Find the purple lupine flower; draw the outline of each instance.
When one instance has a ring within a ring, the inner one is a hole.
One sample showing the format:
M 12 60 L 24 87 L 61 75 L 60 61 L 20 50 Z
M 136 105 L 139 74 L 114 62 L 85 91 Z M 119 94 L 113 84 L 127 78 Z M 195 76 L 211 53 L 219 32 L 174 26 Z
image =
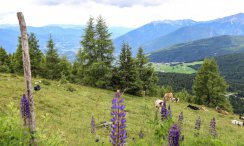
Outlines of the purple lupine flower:
M 185 139 L 181 137 L 184 137 L 183 132 L 183 122 L 184 118 L 183 113 L 182 111 L 179 115 L 178 121 L 178 125 L 180 133 L 181 133 L 181 136 L 180 140 L 184 140 Z
M 168 141 L 168 145 L 171 146 L 179 146 L 179 144 L 180 132 L 177 124 L 175 124 L 170 128 L 169 132 Z
M 114 98 L 112 100 L 112 104 L 113 104 L 111 108 L 112 108 L 112 112 L 111 113 L 112 117 L 111 122 L 112 122 L 111 131 L 110 138 L 111 136 L 111 141 L 113 146 L 121 146 L 125 145 L 126 141 L 126 129 L 125 131 L 126 123 L 126 117 L 125 119 L 126 114 L 124 110 L 125 108 L 124 101 L 125 100 L 121 98 L 121 95 L 119 91 L 117 91 Z
M 210 132 L 213 137 L 216 137 L 217 136 L 216 125 L 216 121 L 214 117 L 212 120 L 211 118 L 210 127 Z
M 21 99 L 21 114 L 23 119 L 29 119 L 30 117 L 30 116 L 29 101 L 25 94 L 24 94 Z
M 96 129 L 94 116 L 92 116 L 91 121 L 91 133 L 94 134 L 96 133 Z
M 195 127 L 195 131 L 196 129 L 195 135 L 196 137 L 199 136 L 199 131 L 201 126 L 201 122 L 200 115 L 197 120 L 196 118 Z
M 164 101 L 163 106 L 161 109 L 161 119 L 163 122 L 163 120 L 168 118 L 168 113 L 166 107 L 166 101 L 165 103 Z

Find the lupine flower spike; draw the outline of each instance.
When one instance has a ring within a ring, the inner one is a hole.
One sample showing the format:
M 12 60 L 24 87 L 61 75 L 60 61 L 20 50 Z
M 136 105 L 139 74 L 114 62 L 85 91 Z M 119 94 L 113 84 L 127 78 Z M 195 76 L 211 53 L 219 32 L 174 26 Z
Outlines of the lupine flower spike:
M 28 98 L 24 95 L 26 94 L 24 94 L 21 99 L 21 115 L 24 121 L 24 125 L 28 124 L 27 123 L 27 121 L 26 120 L 30 118 L 30 115 L 29 102 Z
M 96 129 L 94 116 L 92 116 L 91 121 L 91 133 L 94 134 L 96 133 Z
M 119 91 L 117 91 L 114 98 L 112 100 L 112 110 L 111 114 L 112 116 L 111 123 L 112 121 L 111 131 L 110 138 L 111 136 L 111 141 L 113 146 L 121 146 L 125 145 L 126 141 L 126 129 L 125 131 L 126 123 L 126 117 L 125 119 L 126 114 L 124 110 L 125 109 L 124 100 L 125 99 L 121 98 L 121 95 Z
M 214 117 L 212 120 L 211 118 L 210 127 L 210 132 L 213 137 L 216 137 L 217 136 L 216 125 L 216 121 Z
M 166 107 L 166 101 L 165 103 L 164 101 L 163 106 L 161 109 L 161 119 L 163 122 L 165 118 L 166 120 L 168 117 L 168 113 Z
M 180 132 L 177 124 L 175 124 L 170 128 L 169 132 L 168 141 L 168 146 L 179 146 L 179 142 Z
M 196 118 L 195 127 L 195 131 L 196 129 L 195 135 L 196 137 L 199 136 L 199 131 L 201 126 L 201 122 L 200 115 L 197 120 Z

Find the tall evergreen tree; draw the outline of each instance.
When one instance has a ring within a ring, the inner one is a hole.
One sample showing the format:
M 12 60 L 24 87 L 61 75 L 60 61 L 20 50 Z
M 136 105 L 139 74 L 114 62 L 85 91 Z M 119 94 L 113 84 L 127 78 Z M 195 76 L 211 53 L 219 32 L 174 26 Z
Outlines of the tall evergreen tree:
M 132 58 L 131 49 L 128 43 L 123 43 L 122 46 L 121 52 L 119 58 L 119 67 L 118 74 L 120 83 L 120 89 L 125 90 L 126 90 L 126 92 L 131 94 L 140 95 L 142 90 L 142 84 L 140 79 L 139 76 L 138 70 L 136 66 L 136 62 L 135 59 Z
M 29 50 L 31 65 L 31 71 L 33 76 L 36 77 L 38 75 L 40 75 L 43 68 L 41 68 L 41 66 L 43 54 L 39 48 L 38 41 L 36 38 L 36 37 L 34 33 L 31 33 L 28 38 Z
M 231 107 L 229 101 L 225 96 L 226 90 L 228 86 L 224 79 L 219 74 L 218 67 L 216 61 L 212 58 L 210 59 L 205 59 L 201 67 L 198 71 L 195 79 L 193 85 L 193 92 L 196 96 L 196 100 L 195 98 L 197 104 L 203 104 L 210 107 L 214 107 L 219 106 L 228 110 L 231 110 Z
M 61 75 L 60 68 L 60 61 L 58 53 L 51 35 L 50 36 L 50 37 L 47 43 L 47 47 L 48 49 L 46 55 L 46 77 L 49 79 L 60 79 Z
M 112 41 L 110 38 L 111 34 L 108 31 L 108 29 L 105 22 L 102 18 L 103 17 L 99 17 L 97 20 L 97 24 L 95 26 L 94 22 L 94 18 L 90 18 L 85 29 L 84 33 L 86 33 L 82 36 L 82 40 L 81 42 L 82 48 L 78 51 L 77 61 L 80 65 L 78 72 L 82 82 L 88 85 L 93 86 L 104 88 L 108 88 L 110 85 L 110 83 L 112 76 L 111 64 L 113 60 L 113 50 L 114 50 L 113 46 Z
M 81 44 L 82 48 L 79 50 L 78 55 L 78 60 L 81 65 L 89 66 L 91 64 L 96 61 L 97 61 L 98 56 L 97 53 L 96 46 L 95 33 L 95 29 L 94 18 L 90 17 L 86 27 L 84 31 L 84 36 L 83 34 Z
M 10 67 L 9 69 L 11 61 L 9 56 L 5 50 L 1 45 L 0 48 L 0 72 L 9 72 L 10 71 Z
M 97 57 L 100 61 L 104 62 L 109 68 L 111 65 L 112 60 L 113 62 L 113 53 L 114 49 L 113 44 L 111 37 L 111 33 L 109 33 L 109 31 L 105 21 L 100 15 L 97 19 L 96 30 L 96 44 L 97 50 L 96 48 L 98 55 Z
M 139 77 L 142 83 L 142 89 L 145 93 L 147 95 L 156 95 L 157 93 L 156 87 L 157 85 L 157 81 L 158 79 L 153 67 L 152 66 L 149 62 L 147 57 L 145 55 L 143 51 L 143 48 L 140 47 L 137 54 L 137 58 L 136 62 L 139 74 Z
M 21 37 L 18 37 L 18 45 L 16 51 L 13 55 L 13 64 L 15 73 L 23 75 L 23 65 L 22 54 L 22 50 Z

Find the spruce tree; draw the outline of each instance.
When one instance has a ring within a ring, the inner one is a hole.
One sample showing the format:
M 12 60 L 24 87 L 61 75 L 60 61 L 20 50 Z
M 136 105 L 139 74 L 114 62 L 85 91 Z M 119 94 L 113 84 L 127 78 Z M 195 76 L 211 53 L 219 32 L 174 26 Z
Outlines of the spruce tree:
M 104 19 L 100 16 L 97 18 L 96 31 L 96 45 L 97 49 L 96 49 L 98 54 L 97 58 L 101 61 L 104 62 L 109 68 L 111 65 L 112 60 L 113 62 L 113 53 L 114 49 L 112 40 L 111 39 L 111 33 L 109 33 L 108 28 Z
M 154 70 L 154 69 L 150 63 L 149 63 L 148 59 L 145 55 L 143 51 L 143 48 L 140 47 L 137 54 L 136 61 L 137 67 L 139 74 L 139 78 L 141 81 L 142 85 L 142 89 L 145 93 L 147 95 L 156 95 L 157 93 L 156 87 L 157 85 L 157 79 L 158 81 L 157 75 Z
M 15 73 L 22 75 L 23 75 L 23 65 L 22 54 L 22 50 L 21 37 L 18 37 L 18 45 L 16 51 L 13 55 L 13 64 Z
M 225 96 L 226 90 L 228 86 L 224 79 L 219 74 L 218 67 L 216 61 L 212 58 L 210 59 L 205 59 L 201 67 L 198 71 L 195 79 L 193 85 L 193 92 L 196 96 L 195 101 L 198 104 L 203 104 L 210 107 L 214 107 L 218 106 L 222 108 L 224 108 L 231 111 L 231 107 L 229 101 Z
M 60 61 L 58 53 L 51 35 L 50 36 L 50 37 L 47 43 L 47 47 L 48 49 L 46 55 L 46 67 L 45 65 L 46 73 L 46 78 L 54 80 L 55 79 L 60 79 L 61 75 L 60 65 Z
M 90 17 L 86 27 L 84 31 L 84 36 L 83 34 L 81 44 L 82 48 L 79 50 L 78 55 L 78 60 L 81 65 L 89 66 L 91 64 L 96 61 L 98 57 L 96 48 L 95 31 L 94 18 Z
M 36 76 L 41 74 L 42 69 L 41 65 L 42 59 L 43 54 L 39 48 L 38 41 L 36 38 L 35 34 L 33 33 L 31 33 L 28 38 L 29 50 L 31 65 L 31 71 L 33 76 L 36 77 Z
M 0 47 L 0 72 L 10 72 L 10 67 L 9 69 L 10 65 L 10 60 L 9 56 L 5 50 L 1 45 Z
M 99 17 L 97 20 L 97 24 L 95 26 L 94 22 L 94 18 L 90 18 L 85 29 L 84 34 L 82 37 L 82 39 L 81 43 L 82 47 L 79 51 L 77 57 L 77 61 L 80 65 L 78 72 L 78 74 L 81 78 L 81 82 L 88 85 L 93 86 L 104 88 L 108 88 L 111 86 L 110 84 L 112 76 L 112 71 L 111 66 L 113 59 L 113 52 L 114 48 L 113 47 L 112 40 L 110 39 L 111 35 L 108 31 L 108 29 L 105 22 L 102 18 L 103 17 Z
M 140 79 L 139 76 L 138 70 L 136 66 L 136 62 L 134 58 L 132 58 L 131 50 L 130 46 L 126 43 L 123 43 L 120 55 L 119 66 L 118 74 L 120 83 L 120 89 L 124 90 L 128 93 L 136 95 L 141 95 L 142 84 Z

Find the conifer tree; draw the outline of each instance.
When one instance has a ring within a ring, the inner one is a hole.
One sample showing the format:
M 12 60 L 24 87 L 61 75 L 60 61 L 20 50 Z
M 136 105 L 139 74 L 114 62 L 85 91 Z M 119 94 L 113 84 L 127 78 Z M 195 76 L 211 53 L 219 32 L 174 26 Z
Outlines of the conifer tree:
M 9 69 L 10 65 L 10 58 L 6 51 L 5 50 L 1 45 L 0 47 L 0 72 L 10 72 L 10 67 Z
M 51 80 L 58 79 L 61 77 L 60 66 L 60 61 L 58 53 L 51 35 L 50 36 L 50 37 L 47 43 L 47 47 L 48 49 L 46 55 L 46 77 L 49 79 L 53 79 Z
M 39 48 L 38 41 L 34 33 L 31 33 L 28 38 L 29 50 L 31 65 L 31 71 L 33 76 L 36 77 L 38 75 L 40 75 L 42 69 L 41 66 L 42 58 L 43 54 Z
M 139 75 L 138 70 L 136 66 L 136 62 L 134 58 L 132 58 L 131 50 L 130 46 L 126 43 L 123 43 L 120 55 L 119 66 L 118 74 L 120 82 L 120 88 L 124 90 L 126 89 L 126 92 L 132 94 L 140 95 L 142 90 L 142 83 L 139 77 Z
M 21 37 L 18 37 L 18 45 L 16 51 L 13 56 L 13 64 L 15 73 L 23 75 L 23 65 L 22 54 L 22 50 Z
M 205 59 L 200 69 L 198 70 L 197 75 L 194 81 L 193 86 L 193 92 L 196 96 L 195 102 L 198 104 L 203 104 L 210 107 L 214 107 L 219 106 L 228 110 L 232 110 L 230 104 L 228 100 L 225 96 L 226 90 L 228 86 L 224 79 L 219 74 L 218 67 L 216 61 L 212 58 L 210 59 Z
M 138 51 L 136 61 L 137 67 L 139 74 L 139 79 L 141 80 L 142 84 L 142 89 L 146 94 L 147 95 L 156 95 L 157 93 L 156 89 L 157 83 L 157 76 L 152 66 L 149 62 L 147 57 L 145 55 L 143 51 L 143 48 L 140 47 Z

